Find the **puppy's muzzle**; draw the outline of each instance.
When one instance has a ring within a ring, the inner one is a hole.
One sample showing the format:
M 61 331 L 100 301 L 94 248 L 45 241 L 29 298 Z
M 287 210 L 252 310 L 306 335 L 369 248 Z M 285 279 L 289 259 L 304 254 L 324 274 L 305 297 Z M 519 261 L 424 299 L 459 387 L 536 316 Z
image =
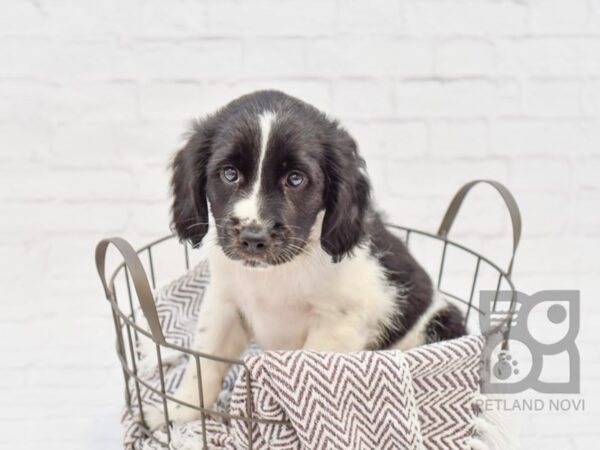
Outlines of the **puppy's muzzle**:
M 256 225 L 250 225 L 242 228 L 239 238 L 241 246 L 244 252 L 252 256 L 263 256 L 266 252 L 271 242 L 271 237 L 264 227 Z

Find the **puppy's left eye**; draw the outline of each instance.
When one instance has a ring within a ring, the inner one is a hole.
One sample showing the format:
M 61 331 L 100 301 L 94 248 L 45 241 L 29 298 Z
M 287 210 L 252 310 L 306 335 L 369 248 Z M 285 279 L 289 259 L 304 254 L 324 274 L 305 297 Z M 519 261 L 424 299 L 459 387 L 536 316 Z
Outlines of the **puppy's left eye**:
M 222 178 L 228 183 L 232 184 L 237 182 L 239 179 L 239 174 L 237 170 L 237 169 L 232 166 L 226 166 L 226 167 L 222 169 L 221 174 Z
M 290 187 L 296 188 L 303 184 L 305 180 L 305 176 L 299 172 L 293 171 L 295 172 L 290 172 L 287 176 L 286 181 L 286 185 Z

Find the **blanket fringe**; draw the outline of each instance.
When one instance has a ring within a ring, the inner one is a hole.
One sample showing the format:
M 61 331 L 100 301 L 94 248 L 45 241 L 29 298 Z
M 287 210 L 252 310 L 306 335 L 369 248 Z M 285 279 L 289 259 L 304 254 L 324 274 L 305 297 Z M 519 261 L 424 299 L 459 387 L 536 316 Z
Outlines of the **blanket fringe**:
M 480 410 L 477 416 L 474 420 L 476 431 L 468 443 L 469 450 L 515 450 L 519 449 L 518 440 L 510 418 L 506 412 L 495 409 L 489 409 L 487 410 Z M 480 394 L 475 401 L 476 405 L 485 404 L 486 396 Z

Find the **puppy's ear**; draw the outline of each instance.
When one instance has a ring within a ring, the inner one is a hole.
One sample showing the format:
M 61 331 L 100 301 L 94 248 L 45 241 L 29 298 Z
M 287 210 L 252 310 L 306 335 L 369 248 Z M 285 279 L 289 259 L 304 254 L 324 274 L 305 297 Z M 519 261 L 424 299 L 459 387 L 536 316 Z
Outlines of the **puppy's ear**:
M 338 262 L 345 256 L 351 253 L 353 248 L 357 245 L 363 236 L 365 219 L 370 203 L 370 186 L 366 174 L 364 161 L 358 153 L 356 143 L 347 132 L 340 128 L 336 127 L 330 143 L 325 146 L 325 192 L 324 199 L 325 213 L 322 226 L 321 241 L 322 248 L 331 256 L 334 262 Z
M 210 156 L 212 135 L 213 135 L 211 123 L 213 121 L 209 118 L 202 122 L 198 122 L 193 125 L 191 136 L 186 144 L 176 155 L 172 164 L 173 173 L 171 183 L 173 197 L 172 212 L 172 225 L 181 240 L 189 240 L 194 247 L 198 247 L 208 230 L 208 208 L 206 196 L 206 182 L 207 178 L 206 169 L 207 163 Z

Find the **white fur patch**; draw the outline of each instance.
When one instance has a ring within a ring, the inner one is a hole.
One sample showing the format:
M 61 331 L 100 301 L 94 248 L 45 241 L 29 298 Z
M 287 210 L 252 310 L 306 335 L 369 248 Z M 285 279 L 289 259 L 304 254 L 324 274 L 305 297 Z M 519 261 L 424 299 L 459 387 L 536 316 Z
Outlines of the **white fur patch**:
M 276 116 L 273 112 L 267 111 L 259 115 L 259 120 L 261 135 L 261 140 L 260 151 L 256 169 L 256 176 L 249 197 L 238 202 L 234 206 L 234 215 L 243 222 L 248 222 L 255 221 L 260 223 L 259 207 L 260 205 L 259 193 L 262 177 L 262 170 L 268 142 L 273 122 L 275 121 Z

